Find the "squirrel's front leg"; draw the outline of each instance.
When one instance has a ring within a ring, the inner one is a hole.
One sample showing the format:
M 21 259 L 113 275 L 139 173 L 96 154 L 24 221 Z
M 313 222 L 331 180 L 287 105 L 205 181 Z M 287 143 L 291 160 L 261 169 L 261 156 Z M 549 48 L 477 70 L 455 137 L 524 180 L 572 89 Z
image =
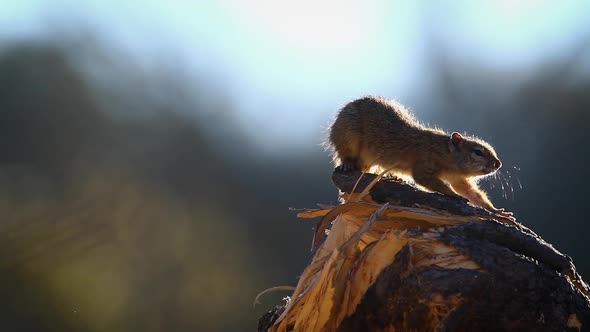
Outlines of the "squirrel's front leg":
M 429 190 L 441 193 L 450 196 L 458 198 L 464 198 L 459 195 L 448 185 L 443 181 L 436 176 L 436 172 L 434 168 L 425 166 L 428 163 L 416 163 L 417 166 L 413 168 L 412 172 L 412 176 L 415 182 L 419 185 Z
M 477 184 L 471 179 L 454 179 L 450 183 L 454 191 L 466 198 L 474 205 L 482 207 L 490 211 L 508 218 L 514 219 L 512 212 L 508 212 L 501 208 L 499 209 L 493 206 L 493 205 L 487 196 L 482 190 L 478 188 Z

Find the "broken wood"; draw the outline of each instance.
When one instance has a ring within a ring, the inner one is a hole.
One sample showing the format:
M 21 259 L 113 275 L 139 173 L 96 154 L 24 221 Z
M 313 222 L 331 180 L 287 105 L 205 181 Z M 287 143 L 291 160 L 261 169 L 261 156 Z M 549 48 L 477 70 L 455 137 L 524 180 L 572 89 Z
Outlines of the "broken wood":
M 322 217 L 316 230 L 314 245 L 317 249 L 312 261 L 304 271 L 290 299 L 259 319 L 259 331 L 556 331 L 590 331 L 590 289 L 576 271 L 570 258 L 559 252 L 529 229 L 514 221 L 470 205 L 464 200 L 422 191 L 396 179 L 382 179 L 373 186 L 362 201 L 354 200 L 376 176 L 365 173 L 352 196 L 351 192 L 361 172 L 340 172 L 337 168 L 332 179 L 348 202 L 335 207 L 325 207 L 300 213 L 300 217 Z M 325 241 L 321 242 L 325 228 L 331 227 Z

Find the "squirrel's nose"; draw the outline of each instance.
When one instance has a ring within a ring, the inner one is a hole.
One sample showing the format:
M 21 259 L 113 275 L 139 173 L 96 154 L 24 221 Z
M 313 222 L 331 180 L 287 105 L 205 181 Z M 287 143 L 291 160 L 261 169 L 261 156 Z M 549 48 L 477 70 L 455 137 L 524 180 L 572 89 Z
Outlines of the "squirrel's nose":
M 494 164 L 496 169 L 499 169 L 502 165 L 502 164 L 500 160 L 496 160 Z

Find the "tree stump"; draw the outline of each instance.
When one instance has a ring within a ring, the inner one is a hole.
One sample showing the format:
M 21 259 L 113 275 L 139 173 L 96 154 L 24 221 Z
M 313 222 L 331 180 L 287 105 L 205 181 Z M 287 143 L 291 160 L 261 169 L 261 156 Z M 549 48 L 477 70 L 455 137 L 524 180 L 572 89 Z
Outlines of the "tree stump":
M 298 213 L 303 218 L 320 217 L 312 246 L 317 249 L 314 257 L 301 276 L 291 298 L 259 319 L 259 331 L 590 331 L 590 289 L 577 273 L 569 257 L 557 251 L 532 231 L 517 222 L 470 205 L 464 200 L 419 190 L 394 178 L 377 180 L 374 174 L 365 174 L 355 187 L 361 172 L 343 172 L 336 168 L 332 180 L 341 191 L 342 205 Z M 321 242 L 324 233 L 331 223 L 331 228 L 325 241 Z

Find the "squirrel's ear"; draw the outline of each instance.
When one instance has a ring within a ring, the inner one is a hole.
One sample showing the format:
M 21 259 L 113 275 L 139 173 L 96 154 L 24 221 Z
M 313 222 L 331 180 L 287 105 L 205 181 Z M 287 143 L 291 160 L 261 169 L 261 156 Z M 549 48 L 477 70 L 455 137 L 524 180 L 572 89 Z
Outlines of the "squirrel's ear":
M 458 145 L 463 139 L 462 135 L 457 132 L 453 132 L 451 135 L 451 141 L 454 145 Z

